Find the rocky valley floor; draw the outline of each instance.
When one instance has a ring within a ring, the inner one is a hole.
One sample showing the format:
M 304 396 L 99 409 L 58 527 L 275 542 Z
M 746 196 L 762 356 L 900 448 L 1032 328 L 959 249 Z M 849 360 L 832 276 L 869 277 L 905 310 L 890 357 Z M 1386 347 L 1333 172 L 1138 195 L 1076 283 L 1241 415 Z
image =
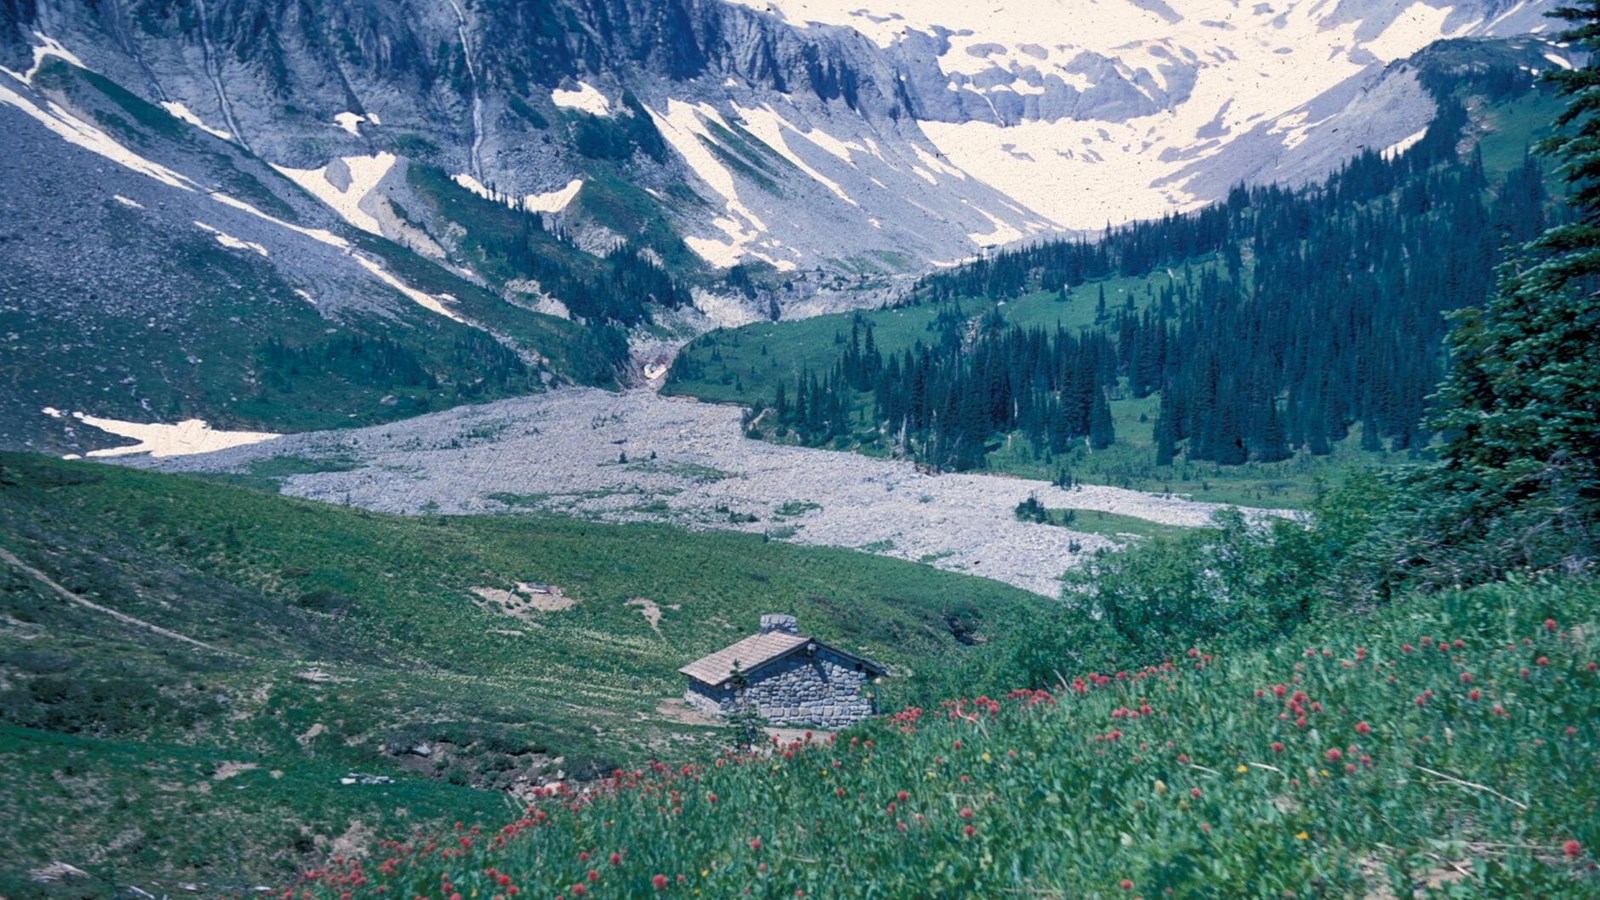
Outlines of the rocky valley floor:
M 739 408 L 662 397 L 644 390 L 621 393 L 573 389 L 446 411 L 390 425 L 286 436 L 266 443 L 174 459 L 132 461 L 166 470 L 277 476 L 283 493 L 331 503 L 408 514 L 552 513 L 611 521 L 663 521 L 690 528 L 742 530 L 807 544 L 856 548 L 995 579 L 1047 596 L 1058 595 L 1060 574 L 1114 540 L 1104 534 L 1018 521 L 1014 508 L 1032 493 L 1047 507 L 1120 515 L 1172 526 L 1202 526 L 1221 505 L 1094 485 L 1064 490 L 1046 482 L 983 474 L 928 475 L 907 462 L 748 440 L 741 433 Z

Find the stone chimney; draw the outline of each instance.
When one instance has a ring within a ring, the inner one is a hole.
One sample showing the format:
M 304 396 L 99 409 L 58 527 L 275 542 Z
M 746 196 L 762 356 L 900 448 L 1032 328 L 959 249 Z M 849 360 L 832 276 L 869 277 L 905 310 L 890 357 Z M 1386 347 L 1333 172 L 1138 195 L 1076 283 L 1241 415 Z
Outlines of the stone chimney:
M 782 614 L 766 614 L 761 617 L 760 633 L 764 634 L 776 631 L 789 634 L 798 634 L 797 620 L 794 616 Z

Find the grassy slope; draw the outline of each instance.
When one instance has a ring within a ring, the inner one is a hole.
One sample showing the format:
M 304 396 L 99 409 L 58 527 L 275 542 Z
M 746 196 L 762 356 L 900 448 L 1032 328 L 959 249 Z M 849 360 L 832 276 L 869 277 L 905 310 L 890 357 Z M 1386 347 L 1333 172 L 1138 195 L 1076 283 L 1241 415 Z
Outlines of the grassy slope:
M 318 897 L 436 894 L 443 876 L 462 897 L 557 894 L 615 897 L 651 895 L 660 875 L 668 892 L 714 896 L 918 896 L 1159 897 L 1410 896 L 1432 885 L 1459 897 L 1593 897 L 1600 889 L 1595 852 L 1600 846 L 1600 729 L 1591 714 L 1600 702 L 1594 583 L 1503 586 L 1400 602 L 1372 615 L 1343 617 L 1297 634 L 1295 643 L 1184 659 L 1145 671 L 1085 677 L 1053 699 L 1035 695 L 964 703 L 881 724 L 829 743 L 687 769 L 647 769 L 590 804 L 546 799 L 492 843 L 498 818 L 464 850 L 454 834 L 374 851 L 356 876 L 346 866 L 313 884 Z
M 84 598 L 243 656 L 205 652 L 68 603 L 19 570 L 0 569 L 0 814 L 0 844 L 21 849 L 0 865 L 0 895 L 28 868 L 56 859 L 144 884 L 233 879 L 234 851 L 250 880 L 282 880 L 356 820 L 384 831 L 501 808 L 502 796 L 482 790 L 525 778 L 596 771 L 649 755 L 680 756 L 714 745 L 717 732 L 672 723 L 656 706 L 682 692 L 676 667 L 748 633 L 761 612 L 792 611 L 813 632 L 913 673 L 969 650 L 956 643 L 945 615 L 979 613 L 991 634 L 1039 609 L 1040 599 L 996 583 L 850 552 L 764 543 L 756 536 L 512 517 L 403 519 L 304 502 L 217 482 L 19 455 L 0 457 L 0 545 Z M 551 582 L 579 601 L 575 608 L 519 620 L 474 605 L 471 586 L 508 588 L 518 581 Z M 392 786 L 338 786 L 333 778 L 352 769 L 395 777 Z M 652 598 L 664 609 L 658 635 L 626 600 Z M 227 761 L 257 763 L 259 769 L 219 782 L 210 775 Z M 437 748 L 427 760 L 389 752 L 424 742 Z M 225 820 L 229 841 L 212 840 Z

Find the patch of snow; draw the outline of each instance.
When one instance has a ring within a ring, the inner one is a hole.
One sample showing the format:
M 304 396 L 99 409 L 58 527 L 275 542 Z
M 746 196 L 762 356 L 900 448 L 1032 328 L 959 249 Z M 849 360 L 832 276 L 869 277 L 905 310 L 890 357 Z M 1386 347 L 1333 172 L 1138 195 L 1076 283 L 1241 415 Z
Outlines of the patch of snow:
M 1084 230 L 1194 208 L 1198 201 L 1175 179 L 1252 132 L 1250 122 L 1279 120 L 1356 77 L 1373 73 L 1374 57 L 1385 64 L 1410 55 L 1437 39 L 1484 33 L 1495 26 L 1459 15 L 1459 6 L 1442 0 L 1400 0 L 1392 3 L 1348 4 L 1333 2 L 1239 3 L 1234 0 L 1198 0 L 1170 8 L 1147 0 L 1037 0 L 1028 3 L 966 4 L 920 0 L 810 0 L 734 0 L 797 21 L 855 28 L 883 47 L 907 50 L 915 39 L 939 48 L 937 62 L 949 90 L 986 100 L 1007 94 L 1046 95 L 1027 102 L 1025 116 L 1054 115 L 1054 122 L 1030 118 L 1002 130 L 997 120 L 918 123 L 953 166 L 1063 227 Z M 1066 111 L 1072 103 L 1049 102 L 1052 87 L 1086 92 L 1097 86 L 1088 73 L 1102 66 L 1155 105 L 1154 113 L 1119 121 L 1074 120 Z M 1283 146 L 1297 147 L 1314 128 L 1303 122 L 1281 129 Z M 1178 80 L 1173 64 L 1189 67 L 1193 85 Z M 936 176 L 947 173 L 924 162 L 922 168 Z
M 1570 61 L 1560 56 L 1553 53 L 1545 52 L 1543 57 L 1562 69 L 1572 70 L 1574 67 Z
M 1404 153 L 1422 139 L 1427 131 L 1427 126 L 1385 148 L 1381 155 L 1385 158 L 1392 158 Z
M 83 69 L 88 68 L 79 57 L 69 51 L 59 41 L 35 30 L 32 35 L 42 43 L 31 47 L 33 58 L 32 65 L 25 73 L 1 67 L 0 72 L 4 72 L 14 78 L 30 85 L 47 58 L 55 57 Z
M 193 224 L 211 234 L 222 246 L 232 249 L 251 250 L 265 257 L 270 256 L 267 248 L 260 244 L 239 239 L 203 222 L 196 220 Z
M 577 196 L 584 184 L 583 179 L 573 178 L 564 187 L 554 191 L 538 194 L 529 194 L 523 198 L 523 208 L 530 211 L 552 213 L 562 212 Z
M 803 137 L 807 135 L 784 119 L 769 105 L 748 109 L 735 104 L 734 108 L 743 120 L 745 129 L 781 155 L 797 168 L 826 187 L 838 197 L 853 206 L 860 206 L 838 183 L 827 177 L 807 163 L 788 146 L 783 135 L 785 129 Z
M 332 247 L 348 252 L 350 248 L 349 242 L 325 229 L 313 229 L 293 224 L 264 212 L 248 203 L 221 192 L 213 192 L 208 195 L 217 202 L 249 214 L 278 227 L 292 231 Z
M 579 82 L 579 89 L 571 91 L 557 89 L 551 92 L 552 102 L 559 107 L 579 110 L 597 116 L 609 116 L 611 112 L 611 105 L 607 98 L 598 90 L 585 82 Z
M 974 243 L 982 247 L 991 247 L 1013 242 L 1021 239 L 1024 235 L 1019 229 L 997 218 L 981 208 L 976 210 L 990 221 L 995 226 L 995 230 L 987 233 L 974 233 L 967 235 Z
M 165 110 L 178 119 L 224 140 L 232 140 L 232 135 L 227 131 L 209 126 L 187 108 L 183 103 L 174 101 L 167 101 L 160 104 Z
M 310 293 L 302 289 L 294 289 L 294 293 L 311 305 L 316 306 L 317 302 Z
M 113 196 L 113 199 L 124 206 L 135 209 L 146 209 L 142 204 L 130 198 L 118 194 Z
M 70 143 L 90 151 L 140 174 L 145 175 L 171 187 L 187 191 L 196 191 L 200 187 L 187 177 L 148 159 L 130 150 L 93 125 L 73 115 L 52 101 L 45 100 L 42 106 L 0 84 L 0 102 L 18 109 Z
M 424 308 L 458 322 L 465 323 L 465 319 L 445 306 L 446 299 L 454 300 L 447 295 L 434 296 L 407 285 L 397 277 L 385 270 L 380 262 L 364 254 L 355 253 L 352 258 L 376 278 L 402 294 Z
M 396 163 L 397 157 L 393 154 L 382 152 L 370 157 L 353 156 L 343 158 L 339 161 L 348 174 L 338 179 L 345 182 L 342 188 L 329 177 L 333 163 L 318 169 L 295 169 L 274 165 L 277 170 L 339 213 L 341 217 L 354 226 L 370 233 L 381 236 L 382 230 L 376 218 L 370 213 L 362 209 L 360 205 L 375 189 Z
M 70 418 L 103 431 L 139 441 L 134 445 L 89 451 L 88 457 L 113 457 L 134 454 L 148 454 L 152 457 L 159 458 L 205 453 L 278 439 L 280 434 L 261 432 L 234 432 L 213 430 L 204 420 L 192 419 L 175 424 L 137 423 L 86 415 L 75 411 Z M 46 406 L 41 412 L 53 418 L 65 418 L 65 413 Z
M 764 222 L 740 200 L 733 175 L 707 147 L 718 143 L 706 125 L 705 121 L 714 121 L 725 128 L 728 124 L 710 104 L 693 105 L 669 98 L 665 114 L 645 108 L 658 130 L 697 175 L 713 190 L 724 198 L 727 215 L 713 219 L 712 224 L 730 238 L 727 242 L 704 236 L 685 236 L 685 242 L 695 253 L 714 265 L 721 267 L 733 265 L 747 254 L 766 261 L 781 271 L 791 271 L 798 267 L 794 262 L 759 252 L 750 246 L 769 230 Z
M 1421 0 L 1416 0 L 1402 13 L 1397 16 L 1393 24 L 1374 39 L 1366 42 L 1362 46 L 1386 63 L 1408 56 L 1440 37 L 1453 35 L 1456 31 L 1446 31 L 1444 24 L 1454 10 L 1450 7 L 1434 7 Z
M 503 202 L 510 207 L 523 209 L 531 212 L 558 213 L 564 210 L 583 188 L 584 180 L 576 178 L 571 179 L 565 187 L 553 191 L 526 195 L 519 200 L 507 195 L 498 195 L 469 174 L 464 173 L 452 176 L 452 180 L 460 186 L 487 199 Z
M 358 126 L 363 122 L 367 121 L 367 117 L 353 112 L 341 112 L 334 116 L 335 124 L 352 135 L 358 137 L 362 136 Z

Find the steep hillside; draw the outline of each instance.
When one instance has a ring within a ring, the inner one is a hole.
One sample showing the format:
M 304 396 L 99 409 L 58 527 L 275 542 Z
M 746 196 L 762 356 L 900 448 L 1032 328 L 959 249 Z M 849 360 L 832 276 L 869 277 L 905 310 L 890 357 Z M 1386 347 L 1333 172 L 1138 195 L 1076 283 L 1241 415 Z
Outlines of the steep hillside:
M 68 61 L 46 55 L 24 83 L 0 84 L 0 113 L 9 164 L 0 171 L 5 220 L 0 237 L 0 324 L 8 389 L 0 400 L 0 444 L 81 452 L 117 442 L 88 428 L 76 433 L 40 410 L 47 407 L 139 422 L 202 418 L 219 427 L 277 432 L 392 419 L 459 402 L 533 392 L 559 381 L 613 384 L 627 352 L 602 319 L 588 328 L 532 309 L 490 289 L 480 278 L 348 225 L 280 173 L 243 149 L 197 129 Z M 567 258 L 581 258 L 609 283 L 618 264 L 566 249 Z
M 287 887 L 323 898 L 460 894 L 631 897 L 672 894 L 847 897 L 918 896 L 1184 897 L 1331 896 L 1593 897 L 1599 888 L 1596 767 L 1600 736 L 1590 712 L 1600 700 L 1593 583 L 1503 586 L 1409 600 L 1377 614 L 1343 619 L 1265 647 L 1236 651 L 1203 645 L 1158 665 L 1119 672 L 1068 672 L 1054 690 L 951 699 L 936 708 L 911 708 L 868 729 L 764 747 L 683 767 L 655 764 L 622 771 L 603 791 L 581 796 L 559 791 L 530 803 L 521 815 L 484 816 L 455 831 L 399 836 Z
M 1003 636 L 1044 607 L 1038 597 L 991 582 L 853 553 L 766 543 L 759 537 L 528 518 L 398 518 L 292 500 L 237 486 L 28 455 L 0 456 L 0 626 L 0 840 L 13 849 L 0 869 L 0 893 L 33 897 L 24 871 L 61 859 L 110 880 L 172 890 L 178 882 L 280 881 L 329 852 L 329 840 L 377 827 L 386 833 L 501 806 L 501 791 L 606 771 L 619 761 L 657 755 L 671 758 L 713 747 L 721 732 L 683 721 L 677 667 L 752 631 L 762 612 L 793 612 L 814 633 L 891 663 L 903 692 L 932 673 L 986 652 L 961 642 Z M 351 771 L 393 779 L 393 784 L 341 785 Z
M 47 1 L 23 5 L 4 35 L 6 65 L 21 70 L 38 47 L 58 44 L 146 100 L 165 103 L 277 164 L 307 170 L 388 152 L 418 160 L 544 210 L 569 215 L 578 234 L 632 236 L 606 197 L 620 173 L 651 216 L 672 220 L 693 252 L 718 267 L 743 261 L 792 273 L 902 271 L 1059 228 L 1089 229 L 1214 202 L 1234 183 L 1317 179 L 1354 152 L 1405 143 L 1432 119 L 1432 104 L 1402 60 L 1438 38 L 1504 36 L 1541 30 L 1548 2 L 1384 3 L 1191 4 L 1192 9 L 1118 0 L 1086 12 L 1068 3 L 991 10 L 918 3 L 732 4 L 716 0 L 564 0 L 536 5 L 439 0 L 397 8 L 362 0 L 303 7 L 237 0 L 187 5 L 141 2 L 99 6 Z

